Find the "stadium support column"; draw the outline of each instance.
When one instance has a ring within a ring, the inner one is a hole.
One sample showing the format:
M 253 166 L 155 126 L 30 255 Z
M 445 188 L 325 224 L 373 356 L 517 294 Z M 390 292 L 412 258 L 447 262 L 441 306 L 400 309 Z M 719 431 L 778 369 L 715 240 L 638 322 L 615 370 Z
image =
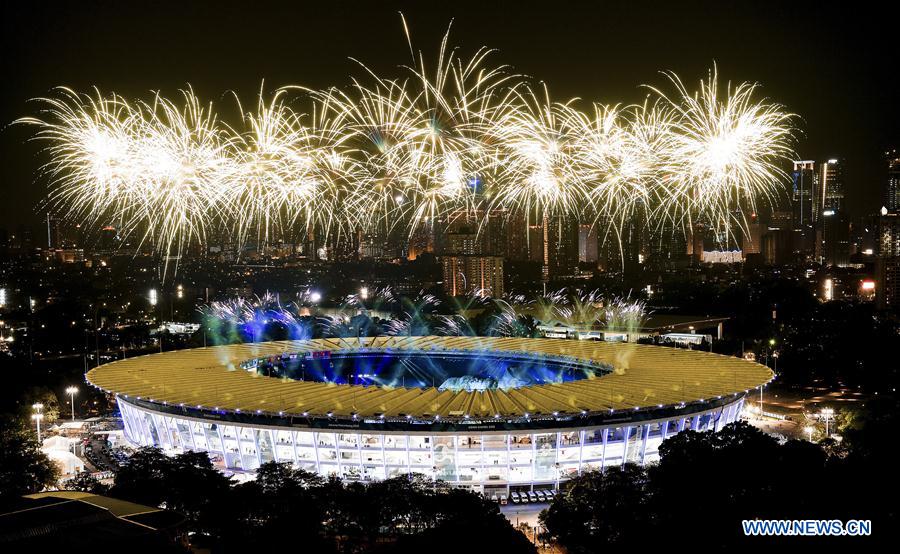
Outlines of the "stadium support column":
M 357 433 L 356 438 L 357 436 L 357 451 L 359 463 L 359 467 L 360 475 L 363 479 L 365 476 L 365 466 L 363 458 L 362 447 L 362 434 Z
M 196 441 L 192 422 L 188 420 L 183 420 L 185 424 L 188 428 L 191 441 L 191 446 L 192 450 L 198 450 L 196 445 Z
M 650 424 L 646 424 L 642 426 L 643 438 L 642 436 L 641 455 L 640 453 L 641 459 L 641 465 L 643 466 L 645 463 L 646 447 L 650 431 Z
M 295 431 L 290 431 L 291 447 L 292 451 L 292 455 L 294 462 L 295 466 L 299 467 L 299 459 L 296 448 L 297 444 L 296 438 L 297 432 Z
M 628 445 L 631 433 L 632 427 L 630 426 L 625 426 L 623 434 L 623 447 L 622 460 L 621 465 L 625 465 L 623 464 L 626 463 L 628 456 Z
M 583 453 L 585 437 L 585 430 L 582 429 L 579 433 L 580 440 L 579 445 L 579 455 L 578 474 L 580 475 L 582 471 L 583 457 Z M 601 464 L 602 467 L 602 461 Z
M 216 424 L 216 432 L 219 439 L 219 442 L 223 457 L 223 464 L 225 467 L 229 467 L 228 462 L 228 453 L 225 444 L 224 435 L 221 424 Z
M 387 479 L 391 477 L 387 472 L 387 458 L 384 453 L 384 445 L 385 435 L 379 435 L 378 437 L 381 442 L 381 469 L 384 473 L 384 478 Z M 434 439 L 427 441 L 431 443 L 431 463 L 434 463 Z M 431 481 L 434 482 L 434 475 L 435 469 L 431 469 Z
M 606 470 L 606 465 L 605 461 L 606 459 L 606 453 L 608 441 L 609 429 L 608 427 L 602 429 L 602 440 L 601 463 L 601 470 Z
M 319 432 L 311 432 L 313 446 L 315 459 L 316 473 L 321 475 L 320 466 L 318 446 L 318 438 Z
M 253 441 L 255 449 L 256 458 L 257 458 L 258 467 L 262 465 L 261 454 L 261 449 L 259 445 L 259 433 L 263 431 L 259 429 L 251 429 L 251 436 L 253 437 Z M 239 445 L 241 444 L 240 433 L 239 436 Z

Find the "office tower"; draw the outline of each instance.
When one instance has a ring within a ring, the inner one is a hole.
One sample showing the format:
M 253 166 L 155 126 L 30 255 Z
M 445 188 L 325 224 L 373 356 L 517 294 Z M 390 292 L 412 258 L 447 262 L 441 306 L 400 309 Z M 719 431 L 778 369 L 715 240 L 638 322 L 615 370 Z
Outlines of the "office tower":
M 804 161 L 795 161 L 792 176 L 792 198 L 794 225 L 798 227 L 812 224 L 814 220 L 814 190 L 818 190 L 815 166 L 815 162 L 810 160 Z
M 794 170 L 792 174 L 792 232 L 793 236 L 791 240 L 796 256 L 801 259 L 810 259 L 814 256 L 816 239 L 815 223 L 818 219 L 817 194 L 819 188 L 815 162 L 811 160 L 794 161 Z
M 771 221 L 764 231 L 762 239 L 762 252 L 765 263 L 775 265 L 786 265 L 797 261 L 798 253 L 794 246 L 795 233 L 792 224 L 792 214 L 787 211 L 775 211 L 772 216 Z
M 900 257 L 900 215 L 890 213 L 884 210 L 878 221 L 878 236 L 879 238 L 877 255 L 881 258 L 885 258 Z
M 521 261 L 529 259 L 529 229 L 524 217 L 520 214 L 514 214 L 509 217 L 504 226 L 504 232 L 506 243 L 505 257 L 510 260 Z
M 119 247 L 121 240 L 115 227 L 111 225 L 107 225 L 102 228 L 99 236 L 98 247 L 100 251 L 107 252 L 113 252 Z
M 748 223 L 747 228 L 741 237 L 741 247 L 742 253 L 745 258 L 749 255 L 762 254 L 762 238 L 766 227 L 758 221 L 758 217 L 754 214 Z
M 900 300 L 900 216 L 896 213 L 889 213 L 886 208 L 882 208 L 881 216 L 878 220 L 878 247 L 876 263 L 876 299 L 878 307 L 882 309 L 896 309 Z
M 549 277 L 557 278 L 574 276 L 578 271 L 579 251 L 579 227 L 577 219 L 559 216 L 545 220 L 545 231 L 544 235 L 545 245 L 545 263 L 548 267 Z
M 545 246 L 544 233 L 545 229 L 542 223 L 532 223 L 528 225 L 527 234 L 527 260 L 545 265 Z
M 886 152 L 885 157 L 888 172 L 884 192 L 884 200 L 883 205 L 892 213 L 900 211 L 900 150 L 893 149 Z
M 643 256 L 646 266 L 652 270 L 664 270 L 671 269 L 677 265 L 685 265 L 689 260 L 687 242 L 684 230 L 679 226 L 675 226 L 670 222 L 666 222 L 661 227 L 645 226 L 640 241 L 640 252 Z
M 842 161 L 833 158 L 821 164 L 819 193 L 821 196 L 821 208 L 819 215 L 828 211 L 839 212 L 843 211 L 845 187 Z
M 596 263 L 598 260 L 598 254 L 599 240 L 597 227 L 590 224 L 581 224 L 579 227 L 578 248 L 579 252 L 579 263 Z
M 607 272 L 619 272 L 623 271 L 622 262 L 623 258 L 620 237 L 611 226 L 607 218 L 601 216 L 595 223 L 598 233 L 599 244 L 598 251 L 598 268 Z
M 822 221 L 822 257 L 825 265 L 843 267 L 849 265 L 850 249 L 850 225 L 844 212 L 839 210 L 824 210 Z

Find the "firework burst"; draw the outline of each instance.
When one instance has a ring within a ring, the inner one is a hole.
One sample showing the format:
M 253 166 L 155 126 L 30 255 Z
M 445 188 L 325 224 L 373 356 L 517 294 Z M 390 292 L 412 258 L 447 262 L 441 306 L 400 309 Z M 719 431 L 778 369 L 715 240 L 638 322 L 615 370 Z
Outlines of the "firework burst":
M 553 102 L 546 85 L 535 85 L 502 66 L 490 66 L 490 50 L 480 49 L 471 58 L 463 58 L 443 39 L 435 66 L 429 68 L 420 52 L 399 78 L 382 77 L 362 66 L 365 74 L 349 87 L 312 91 L 298 87 L 283 88 L 268 97 L 261 92 L 254 109 L 242 113 L 237 129 L 219 122 L 213 105 L 202 103 L 189 88 L 175 101 L 156 94 L 147 102 L 131 102 L 113 94 L 81 95 L 67 88 L 42 101 L 42 112 L 19 121 L 37 126 L 36 138 L 46 142 L 50 160 L 44 169 L 52 184 L 48 207 L 90 228 L 109 224 L 169 259 L 194 245 L 204 245 L 212 228 L 221 229 L 239 244 L 255 239 L 260 245 L 289 233 L 389 232 L 400 227 L 410 233 L 441 218 L 480 218 L 499 213 L 524 217 L 527 223 L 567 217 L 600 225 L 600 237 L 620 238 L 622 228 L 636 217 L 651 225 L 687 229 L 698 221 L 727 233 L 744 226 L 743 214 L 772 197 L 785 175 L 778 165 L 790 156 L 792 116 L 776 104 L 755 98 L 754 84 L 720 87 L 715 69 L 693 94 L 676 75 L 668 75 L 674 90 L 670 94 L 652 87 L 645 103 L 633 106 L 595 105 L 583 112 L 574 101 Z M 300 91 L 308 111 L 295 111 L 292 92 Z

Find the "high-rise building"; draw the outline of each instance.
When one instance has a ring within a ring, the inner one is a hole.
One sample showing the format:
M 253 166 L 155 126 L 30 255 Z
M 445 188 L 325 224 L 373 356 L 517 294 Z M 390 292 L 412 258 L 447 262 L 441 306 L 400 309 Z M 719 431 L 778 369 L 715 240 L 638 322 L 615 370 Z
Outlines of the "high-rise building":
M 885 258 L 900 257 L 900 215 L 890 213 L 885 209 L 878 221 L 878 248 L 877 255 L 881 258 Z
M 549 276 L 554 278 L 574 276 L 577 272 L 579 257 L 579 226 L 576 219 L 565 217 L 556 217 L 545 220 L 546 231 L 545 236 L 545 262 L 548 266 Z
M 888 173 L 884 191 L 884 206 L 888 211 L 893 213 L 900 211 L 900 150 L 893 149 L 886 152 L 887 169 Z
M 510 226 L 515 224 L 511 221 L 507 221 L 507 213 L 503 210 L 496 209 L 486 213 L 483 209 L 472 212 L 450 214 L 440 233 L 441 237 L 436 236 L 434 241 L 438 253 L 447 254 L 472 254 L 498 256 L 506 256 L 509 249 L 507 236 Z
M 478 293 L 496 298 L 504 295 L 504 262 L 501 256 L 448 255 L 441 258 L 443 273 L 443 289 L 450 296 Z
M 640 252 L 643 256 L 646 266 L 652 270 L 666 270 L 689 263 L 687 239 L 684 230 L 679 226 L 667 222 L 658 227 L 645 226 L 641 238 Z
M 816 233 L 815 224 L 818 219 L 817 212 L 820 210 L 816 201 L 819 181 L 815 166 L 815 162 L 811 160 L 794 161 L 794 170 L 792 176 L 792 232 L 791 243 L 796 257 L 802 259 L 811 259 L 815 253 Z M 783 229 L 783 225 L 779 225 L 779 229 Z
M 747 226 L 746 230 L 741 237 L 741 250 L 745 258 L 749 255 L 762 254 L 762 239 L 765 227 L 754 214 Z
M 843 267 L 849 265 L 850 253 L 850 225 L 843 211 L 827 209 L 823 212 L 822 223 L 822 258 L 825 265 Z
M 505 252 L 506 258 L 510 260 L 521 261 L 529 259 L 529 228 L 524 217 L 520 214 L 511 214 L 507 220 L 504 227 L 505 232 L 506 248 Z
M 794 161 L 794 170 L 792 174 L 792 182 L 793 186 L 792 195 L 793 217 L 795 226 L 811 225 L 815 221 L 814 210 L 814 191 L 818 189 L 815 167 L 815 162 L 810 160 Z
M 886 208 L 882 208 L 882 213 L 878 221 L 878 247 L 876 265 L 876 297 L 877 305 L 882 309 L 895 309 L 900 306 L 900 216 L 896 213 L 889 213 Z
M 580 263 L 596 263 L 598 260 L 598 252 L 599 240 L 597 227 L 590 224 L 580 224 L 579 229 L 578 246 Z
M 462 228 L 452 232 L 448 232 L 445 237 L 445 253 L 452 255 L 473 255 L 482 253 L 478 243 L 478 237 L 474 229 Z
M 819 183 L 819 190 L 821 205 L 820 215 L 827 211 L 842 212 L 844 207 L 844 200 L 845 188 L 843 168 L 843 164 L 841 160 L 833 158 L 821 164 L 820 178 Z

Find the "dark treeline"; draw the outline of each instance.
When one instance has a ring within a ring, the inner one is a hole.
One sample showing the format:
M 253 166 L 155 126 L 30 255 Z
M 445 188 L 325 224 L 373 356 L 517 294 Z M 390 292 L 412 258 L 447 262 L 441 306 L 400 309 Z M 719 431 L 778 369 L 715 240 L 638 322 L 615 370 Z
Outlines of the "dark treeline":
M 849 548 L 891 544 L 899 537 L 897 503 L 900 482 L 893 459 L 894 442 L 891 434 L 898 422 L 898 404 L 893 398 L 871 401 L 851 427 L 845 430 L 842 444 L 829 439 L 818 444 L 795 440 L 782 443 L 741 421 L 728 426 L 718 433 L 683 432 L 665 441 L 660 449 L 661 462 L 646 468 L 630 464 L 600 472 L 590 472 L 574 478 L 541 516 L 550 536 L 573 554 L 599 552 L 607 548 L 662 548 L 680 550 L 688 545 L 706 550 L 796 546 Z M 871 519 L 871 537 L 745 537 L 741 521 L 753 519 L 828 520 Z
M 494 552 L 522 553 L 535 552 L 533 545 L 500 514 L 497 504 L 468 491 L 454 489 L 419 476 L 401 477 L 366 484 L 341 481 L 273 462 L 261 465 L 254 480 L 237 484 L 215 469 L 205 453 L 189 452 L 171 457 L 154 448 L 141 448 L 116 475 L 114 484 L 109 490 L 87 476 L 70 483 L 69 488 L 99 493 L 148 505 L 165 507 L 186 516 L 186 530 L 194 547 L 209 547 L 215 552 L 255 552 L 290 547 L 291 551 L 318 552 Z

